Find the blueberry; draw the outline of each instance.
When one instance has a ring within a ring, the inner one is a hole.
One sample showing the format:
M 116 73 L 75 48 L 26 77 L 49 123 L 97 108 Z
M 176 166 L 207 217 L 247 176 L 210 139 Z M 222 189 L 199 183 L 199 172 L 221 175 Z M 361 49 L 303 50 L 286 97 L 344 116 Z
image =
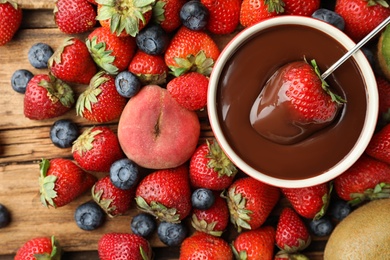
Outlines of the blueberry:
M 40 69 L 47 68 L 48 66 L 48 62 L 49 58 L 53 55 L 53 49 L 48 45 L 44 43 L 36 43 L 29 49 L 28 54 L 28 59 L 31 65 L 35 68 Z
M 344 30 L 345 26 L 345 22 L 342 16 L 331 10 L 323 8 L 319 8 L 321 9 L 317 9 L 312 15 L 312 17 L 323 21 L 328 23 L 336 27 L 341 30 Z
M 126 98 L 130 98 L 137 94 L 142 86 L 140 80 L 132 73 L 128 71 L 122 71 L 116 76 L 115 81 L 115 86 L 118 93 L 122 96 Z
M 28 83 L 34 75 L 33 74 L 33 73 L 27 70 L 23 69 L 19 69 L 14 72 L 11 78 L 11 85 L 14 91 L 23 94 L 25 93 L 26 89 Z
M 105 218 L 105 214 L 101 207 L 96 203 L 93 201 L 88 201 L 78 206 L 75 211 L 74 218 L 78 227 L 81 229 L 89 231 L 94 230 L 101 226 L 104 222 Z
M 334 227 L 334 226 L 329 217 L 325 216 L 317 220 L 315 219 L 311 220 L 309 224 L 309 227 L 313 234 L 320 237 L 327 236 L 333 231 Z
M 180 19 L 183 25 L 192 30 L 198 31 L 201 30 L 205 29 L 209 19 L 209 12 L 208 10 L 200 1 L 196 0 L 190 0 L 184 4 L 180 10 Z
M 166 222 L 162 221 L 158 226 L 157 233 L 160 240 L 165 244 L 169 246 L 179 246 L 186 237 L 187 235 L 187 230 L 186 226 L 182 223 L 176 223 Z
M 330 207 L 330 213 L 332 217 L 339 221 L 340 221 L 350 214 L 352 210 L 352 208 L 350 204 L 346 201 L 342 200 L 334 200 L 336 201 L 332 201 Z
M 141 236 L 145 238 L 149 237 L 156 229 L 157 226 L 155 218 L 151 215 L 146 213 L 141 213 L 135 216 L 134 216 L 131 222 L 131 229 L 133 233 Z
M 152 23 L 146 27 L 142 30 L 139 33 L 136 37 L 136 43 L 139 49 L 144 52 L 151 55 L 162 55 L 168 47 L 169 41 L 169 37 L 165 30 L 158 24 Z
M 138 165 L 132 161 L 127 158 L 123 158 L 116 161 L 111 165 L 110 170 L 110 179 L 113 185 L 120 189 L 126 190 L 130 189 L 135 186 L 139 178 L 139 172 Z
M 0 228 L 2 228 L 6 226 L 10 223 L 10 215 L 9 211 L 6 206 L 5 206 L 1 204 L 0 205 Z
M 194 208 L 201 209 L 203 210 L 208 209 L 213 205 L 215 201 L 215 197 L 212 191 L 208 189 L 204 188 L 200 188 L 198 189 L 197 189 L 192 193 L 191 200 L 192 205 Z
M 78 127 L 75 123 L 70 120 L 66 119 L 60 119 L 62 120 L 58 120 L 51 126 L 50 133 L 50 138 L 53 144 L 58 147 L 61 148 L 66 148 L 71 147 L 73 143 L 77 138 L 79 135 L 79 131 Z

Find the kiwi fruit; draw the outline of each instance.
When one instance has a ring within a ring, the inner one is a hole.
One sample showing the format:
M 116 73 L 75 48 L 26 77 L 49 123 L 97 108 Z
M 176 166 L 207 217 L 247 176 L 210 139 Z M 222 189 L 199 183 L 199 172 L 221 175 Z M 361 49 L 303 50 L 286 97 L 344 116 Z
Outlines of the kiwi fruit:
M 381 34 L 378 41 L 377 52 L 378 63 L 381 70 L 385 77 L 389 80 L 390 80 L 390 25 L 388 25 Z
M 357 208 L 338 224 L 330 236 L 325 247 L 324 254 L 324 260 L 339 260 L 376 259 L 381 259 L 385 260 L 390 259 L 390 223 L 389 219 L 390 213 L 390 199 L 379 199 L 377 200 L 371 201 Z

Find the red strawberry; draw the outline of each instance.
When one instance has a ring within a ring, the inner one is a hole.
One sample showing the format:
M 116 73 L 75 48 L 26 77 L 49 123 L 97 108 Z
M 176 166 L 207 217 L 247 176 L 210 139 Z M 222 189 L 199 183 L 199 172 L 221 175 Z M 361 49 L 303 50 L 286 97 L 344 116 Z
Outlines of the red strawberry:
M 97 15 L 96 10 L 92 4 L 86 0 L 56 0 L 54 10 L 54 16 L 55 22 L 59 29 L 63 32 L 69 34 L 74 34 L 86 32 L 90 30 L 95 26 L 96 22 L 95 16 Z
M 175 76 L 178 76 L 189 71 L 196 71 L 207 76 L 210 75 L 212 67 L 219 56 L 220 52 L 219 48 L 213 39 L 204 31 L 194 31 L 182 26 L 173 37 L 165 53 L 165 62 Z
M 207 104 L 207 95 L 209 79 L 201 73 L 195 72 L 188 72 L 177 77 L 169 81 L 166 88 L 171 95 L 180 105 L 189 110 L 194 111 L 203 109 Z
M 135 188 L 128 189 L 126 190 L 118 188 L 112 184 L 111 179 L 110 181 L 110 176 L 105 176 L 97 181 L 92 188 L 92 196 L 95 202 L 98 203 L 101 208 L 106 212 L 109 217 L 113 217 L 125 214 L 130 208 L 134 199 L 135 192 Z
M 142 28 L 148 23 L 152 16 L 152 8 L 155 3 L 155 0 L 139 1 L 135 0 L 123 1 L 96 0 L 98 6 L 96 19 L 99 21 L 103 28 L 107 28 L 114 34 L 118 36 L 124 37 L 129 36 L 135 37 Z
M 180 27 L 181 23 L 180 17 L 179 15 L 181 8 L 187 0 L 157 0 L 153 8 L 153 20 L 161 25 L 162 28 L 167 32 L 172 32 L 178 28 Z
M 376 75 L 376 79 L 379 97 L 379 115 L 386 116 L 390 111 L 390 83 L 387 79 L 382 76 Z
M 42 120 L 57 117 L 65 113 L 70 110 L 74 103 L 74 93 L 71 87 L 64 82 L 51 75 L 43 74 L 37 74 L 28 83 L 24 97 L 24 114 L 27 118 L 35 120 Z
M 213 190 L 222 190 L 229 187 L 232 183 L 235 176 L 237 172 L 237 168 L 235 166 L 226 155 L 215 140 L 210 141 L 206 140 L 206 142 L 199 145 L 194 153 L 190 159 L 190 180 L 193 187 L 198 188 L 207 188 Z
M 271 226 L 266 226 L 253 230 L 245 231 L 239 234 L 235 239 L 232 244 L 233 252 L 236 259 L 251 259 L 272 260 L 273 258 L 274 247 L 275 237 L 275 229 Z
M 292 208 L 287 207 L 282 210 L 280 215 L 276 230 L 276 236 L 275 240 L 278 247 L 285 252 L 290 253 L 295 253 L 300 251 L 306 248 L 311 242 L 311 237 L 309 233 L 308 229 L 303 221 L 300 217 Z
M 170 169 L 159 170 L 149 174 L 138 185 L 136 192 L 136 202 L 140 210 L 147 212 L 155 216 L 160 220 L 170 222 L 179 222 L 187 216 L 188 216 L 191 210 L 191 193 L 188 175 L 188 168 L 183 165 Z
M 278 201 L 280 196 L 280 192 L 279 188 L 261 182 L 251 177 L 244 177 L 234 181 L 227 191 L 227 197 L 231 221 L 236 227 L 239 233 L 244 229 L 249 229 L 253 230 L 259 228 L 265 221 Z
M 116 74 L 127 69 L 130 62 L 134 54 L 136 49 L 136 45 L 135 38 L 129 36 L 119 37 L 112 33 L 111 33 L 109 29 L 104 27 L 98 27 L 88 35 L 86 42 L 89 51 L 93 59 L 98 66 L 110 74 Z
M 98 249 L 99 259 L 104 260 L 125 260 L 123 259 L 139 260 L 152 259 L 152 250 L 150 245 L 148 241 L 139 235 L 127 233 L 106 233 L 99 239 L 98 244 Z
M 158 85 L 166 83 L 167 76 L 168 72 L 168 68 L 165 63 L 163 56 L 155 55 L 150 55 L 142 51 L 138 50 L 131 61 L 128 70 L 137 76 L 140 80 L 143 85 L 156 84 Z
M 19 248 L 15 255 L 14 260 L 25 260 L 48 259 L 61 259 L 62 251 L 53 235 L 52 237 L 36 237 L 28 241 Z
M 91 174 L 84 171 L 71 160 L 59 158 L 49 160 L 43 158 L 40 164 L 40 175 L 39 180 L 41 201 L 44 206 L 60 207 L 66 205 L 91 188 L 97 180 L 96 177 Z
M 241 4 L 240 15 L 240 24 L 245 27 L 248 27 L 268 18 L 274 17 L 283 11 L 282 7 L 279 0 L 243 0 Z
M 105 126 L 95 126 L 85 130 L 74 142 L 72 148 L 73 157 L 82 168 L 89 171 L 104 172 L 109 172 L 112 163 L 124 157 L 124 155 L 119 144 L 118 137 L 109 127 Z
M 318 9 L 319 9 L 321 1 L 319 0 L 307 0 L 303 1 L 297 0 L 282 0 L 284 4 L 284 10 L 283 14 L 290 15 L 310 16 Z
M 51 73 L 56 77 L 64 81 L 73 83 L 88 84 L 93 76 L 97 73 L 97 68 L 84 42 L 77 38 L 69 37 L 64 40 L 62 44 L 54 53 L 51 57 L 48 62 L 48 66 Z
M 374 134 L 369 143 L 367 147 L 365 152 L 372 157 L 380 161 L 390 164 L 390 124 L 385 125 L 380 131 Z
M 214 204 L 208 209 L 203 210 L 201 209 L 193 209 L 192 218 L 192 225 L 196 230 L 204 232 L 213 235 L 217 236 L 221 236 L 225 230 L 229 222 L 229 210 L 227 204 L 226 199 L 222 198 L 217 192 L 214 192 L 215 200 Z
M 11 40 L 21 25 L 23 14 L 22 10 L 17 3 L 11 0 L 0 0 L 0 46 L 4 45 Z
M 180 253 L 179 260 L 205 259 L 212 260 L 222 259 L 225 260 L 234 260 L 233 256 L 232 249 L 226 241 L 221 238 L 202 232 L 195 232 L 193 235 L 185 239 L 182 243 L 180 249 Z
M 385 19 L 390 15 L 390 9 L 388 4 L 386 1 L 374 0 L 337 0 L 335 6 L 335 12 L 342 16 L 345 22 L 345 27 L 344 32 L 349 36 L 356 42 L 360 40 L 373 30 L 376 27 Z
M 337 195 L 342 199 L 348 201 L 353 205 L 356 205 L 364 201 L 390 197 L 390 166 L 384 163 L 366 155 L 362 155 L 352 166 L 334 180 L 334 185 Z
M 319 219 L 325 214 L 330 201 L 331 185 L 330 183 L 324 183 L 313 186 L 301 188 L 281 188 L 283 194 L 288 200 L 296 212 L 303 217 L 311 219 Z
M 94 122 L 108 122 L 119 118 L 127 102 L 127 98 L 120 95 L 116 89 L 115 82 L 115 77 L 103 71 L 101 71 L 92 77 L 92 78 L 88 87 L 79 96 L 76 103 L 76 111 L 77 115 Z
M 209 11 L 210 16 L 207 24 L 207 28 L 211 33 L 218 34 L 229 34 L 235 31 L 239 23 L 240 12 L 241 6 L 241 0 L 201 0 L 201 1 Z

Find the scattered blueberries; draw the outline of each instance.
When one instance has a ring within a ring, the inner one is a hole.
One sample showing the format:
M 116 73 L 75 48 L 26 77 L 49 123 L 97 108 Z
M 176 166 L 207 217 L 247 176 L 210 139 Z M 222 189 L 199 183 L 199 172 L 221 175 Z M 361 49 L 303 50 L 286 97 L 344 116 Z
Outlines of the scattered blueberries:
M 160 240 L 165 244 L 169 246 L 179 246 L 185 238 L 187 235 L 187 229 L 184 223 L 180 222 L 181 223 L 174 223 L 162 221 L 158 226 L 157 233 Z
M 183 25 L 192 30 L 198 31 L 201 30 L 205 29 L 208 22 L 209 18 L 210 15 L 208 10 L 200 1 L 196 0 L 190 0 L 184 4 L 180 10 L 180 19 Z
M 34 77 L 33 73 L 25 69 L 17 69 L 13 74 L 11 78 L 11 85 L 14 91 L 18 92 L 19 93 L 24 94 L 26 90 L 28 82 Z
M 315 236 L 317 236 L 321 237 L 330 235 L 334 228 L 334 226 L 329 217 L 325 216 L 317 220 L 315 219 L 314 219 L 310 221 L 309 226 L 310 229 Z
M 128 71 L 122 71 L 116 76 L 115 81 L 115 86 L 118 93 L 122 96 L 126 98 L 130 98 L 134 96 L 134 95 L 138 93 L 142 86 L 140 80 L 132 73 Z
M 194 208 L 203 210 L 208 209 L 214 204 L 215 200 L 215 198 L 213 193 L 211 190 L 204 188 L 199 188 L 195 190 L 194 190 L 191 197 L 191 201 L 192 205 Z
M 160 24 L 152 23 L 148 25 L 136 35 L 136 43 L 139 49 L 144 52 L 151 55 L 162 55 L 167 48 L 170 40 L 168 35 L 165 31 Z
M 149 237 L 156 229 L 157 228 L 157 224 L 155 219 L 152 215 L 145 213 L 141 213 L 135 216 L 134 216 L 131 222 L 131 229 L 133 233 L 141 236 L 145 238 Z
M 341 200 L 335 200 L 331 202 L 330 208 L 329 210 L 332 217 L 339 221 L 343 220 L 343 219 L 351 213 L 352 209 L 351 205 L 346 201 L 339 199 Z
M 137 182 L 139 178 L 139 169 L 137 164 L 127 158 L 123 158 L 116 161 L 111 165 L 110 170 L 110 179 L 113 185 L 120 189 L 127 190 L 132 188 Z
M 312 14 L 312 17 L 323 21 L 328 23 L 334 26 L 343 31 L 345 27 L 345 22 L 343 18 L 340 15 L 333 11 L 328 9 L 322 8 L 318 9 Z
M 60 119 L 62 120 L 58 120 L 51 126 L 50 133 L 50 138 L 53 144 L 58 147 L 61 148 L 67 148 L 72 146 L 74 141 L 76 140 L 79 135 L 79 130 L 77 124 L 76 125 L 73 121 L 66 119 Z
M 53 49 L 48 45 L 44 43 L 36 43 L 29 49 L 28 54 L 28 59 L 31 65 L 35 68 L 40 69 L 47 68 L 48 66 L 48 62 L 49 58 L 53 55 Z
M 6 206 L 5 206 L 1 204 L 0 205 L 0 228 L 2 228 L 6 226 L 10 223 L 10 215 L 9 211 Z
M 105 216 L 105 214 L 102 209 L 98 204 L 93 201 L 89 201 L 84 203 L 77 207 L 75 211 L 74 218 L 78 227 L 81 229 L 88 231 L 94 230 L 101 226 L 104 222 Z

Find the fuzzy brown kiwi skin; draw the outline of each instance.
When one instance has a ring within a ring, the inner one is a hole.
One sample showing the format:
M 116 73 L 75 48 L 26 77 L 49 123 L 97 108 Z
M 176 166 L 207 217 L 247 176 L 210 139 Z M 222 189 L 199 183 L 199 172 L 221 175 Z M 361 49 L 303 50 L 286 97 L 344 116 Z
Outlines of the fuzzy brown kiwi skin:
M 386 61 L 382 52 L 382 48 L 384 36 L 384 33 L 382 33 L 379 38 L 377 46 L 377 59 L 380 70 L 385 78 L 388 80 L 390 80 L 390 68 Z
M 356 209 L 336 226 L 329 238 L 324 251 L 324 260 L 341 260 L 372 259 L 390 259 L 390 223 L 388 219 L 390 212 L 390 199 L 378 199 L 361 206 Z

